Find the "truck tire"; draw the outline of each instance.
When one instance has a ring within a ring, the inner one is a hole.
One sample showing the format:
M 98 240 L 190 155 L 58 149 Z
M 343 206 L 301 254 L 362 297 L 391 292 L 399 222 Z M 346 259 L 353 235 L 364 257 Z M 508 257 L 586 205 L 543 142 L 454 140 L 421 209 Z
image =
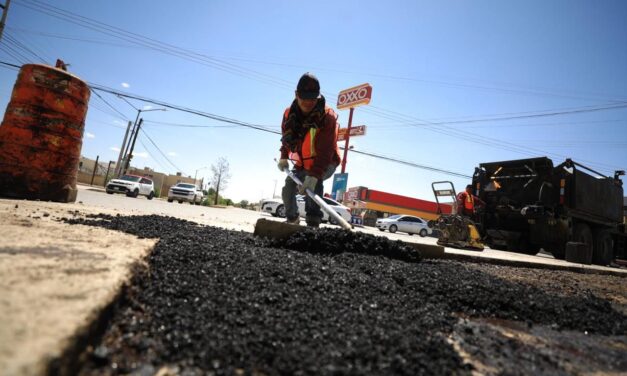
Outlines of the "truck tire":
M 614 257 L 613 250 L 613 240 L 610 231 L 606 229 L 594 230 L 594 244 L 592 256 L 592 263 L 596 265 L 603 265 L 601 266 L 609 265 L 612 261 Z
M 138 197 L 139 193 L 139 190 L 136 188 L 134 191 L 130 192 L 127 193 L 127 196 L 130 197 L 134 198 Z
M 148 200 L 152 200 L 154 196 L 154 192 L 152 190 L 147 197 Z

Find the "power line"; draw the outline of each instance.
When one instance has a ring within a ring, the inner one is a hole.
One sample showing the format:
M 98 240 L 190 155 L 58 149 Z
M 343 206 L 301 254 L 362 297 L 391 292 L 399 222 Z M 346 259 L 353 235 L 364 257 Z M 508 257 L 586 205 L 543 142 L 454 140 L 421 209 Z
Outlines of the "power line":
M 148 154 L 164 171 L 165 171 L 169 170 L 158 160 L 148 152 L 148 149 L 142 140 L 140 139 L 139 141 L 140 143 L 144 148 Z
M 184 173 L 182 169 L 181 169 L 172 162 L 163 152 L 150 137 L 146 132 L 144 129 L 140 129 L 143 134 L 147 137 L 150 142 L 159 152 L 176 170 L 178 172 Z M 185 173 L 184 174 L 189 176 L 189 174 Z
M 291 88 L 292 84 L 287 82 L 259 72 L 221 61 L 215 58 L 204 55 L 131 32 L 46 4 L 36 0 L 19 0 L 28 4 L 21 4 L 30 9 L 103 33 L 110 35 L 123 40 L 175 56 L 237 75 L 268 83 L 272 85 Z M 550 154 L 564 158 L 565 156 L 546 152 L 489 137 L 470 134 L 469 132 L 463 132 L 424 120 L 371 106 L 363 111 L 385 118 L 397 120 L 401 119 L 405 123 L 419 121 L 414 126 L 452 137 L 460 138 L 466 141 L 527 155 Z M 605 164 L 593 162 L 588 162 L 600 166 Z M 547 114 L 543 116 L 553 116 Z
M 128 120 L 124 114 L 118 110 L 112 105 L 107 101 L 99 94 L 94 89 L 90 87 L 90 91 L 93 93 L 101 100 L 110 108 L 118 114 L 120 115 L 122 120 L 128 121 Z

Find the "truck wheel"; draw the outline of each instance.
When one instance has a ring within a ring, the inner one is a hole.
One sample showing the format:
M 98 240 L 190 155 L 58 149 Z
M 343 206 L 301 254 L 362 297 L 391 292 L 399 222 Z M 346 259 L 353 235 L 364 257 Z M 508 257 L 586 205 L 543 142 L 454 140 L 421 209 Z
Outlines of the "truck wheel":
M 147 197 L 148 200 L 152 200 L 154 196 L 154 192 L 152 190 Z
M 601 230 L 596 230 L 594 233 L 594 246 L 592 256 L 592 263 L 596 265 L 600 265 L 604 266 L 610 264 L 614 257 L 613 252 L 613 240 L 610 232 L 606 228 Z
M 132 197 L 135 198 L 139 195 L 139 191 L 140 190 L 136 189 L 132 192 L 128 192 L 127 195 L 128 197 Z
M 395 225 L 391 225 L 389 228 L 389 232 L 391 233 L 395 233 L 397 230 L 397 226 Z
M 172 203 L 173 201 L 174 200 L 169 198 L 167 201 L 167 202 Z

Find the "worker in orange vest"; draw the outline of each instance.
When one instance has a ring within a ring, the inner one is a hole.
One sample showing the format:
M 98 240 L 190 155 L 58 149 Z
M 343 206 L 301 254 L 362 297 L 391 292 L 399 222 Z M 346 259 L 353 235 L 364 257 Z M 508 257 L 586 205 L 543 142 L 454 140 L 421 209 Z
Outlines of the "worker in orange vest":
M 282 122 L 282 134 L 280 151 L 281 155 L 278 164 L 279 170 L 283 171 L 289 167 L 288 160 L 292 160 L 294 164 L 293 173 L 303 182 L 303 186 L 299 189 L 291 178 L 286 178 L 285 185 L 282 190 L 282 197 L 286 214 L 287 222 L 296 224 L 300 223 L 296 197 L 296 193 L 305 194 L 305 189 L 309 189 L 322 197 L 323 189 L 323 181 L 332 176 L 340 162 L 339 151 L 337 145 L 338 126 L 336 114 L 330 107 L 326 106 L 325 99 L 320 93 L 320 85 L 316 76 L 310 73 L 304 73 L 299 80 L 295 94 L 295 98 L 290 107 L 285 110 Z M 308 226 L 318 227 L 321 222 L 323 214 L 320 208 L 310 197 L 306 196 L 305 200 L 306 222 Z
M 472 194 L 472 185 L 467 185 L 464 192 L 460 192 L 457 196 L 457 214 L 466 216 L 474 220 L 477 206 L 481 207 L 485 206 L 485 202 L 484 202 L 478 197 Z

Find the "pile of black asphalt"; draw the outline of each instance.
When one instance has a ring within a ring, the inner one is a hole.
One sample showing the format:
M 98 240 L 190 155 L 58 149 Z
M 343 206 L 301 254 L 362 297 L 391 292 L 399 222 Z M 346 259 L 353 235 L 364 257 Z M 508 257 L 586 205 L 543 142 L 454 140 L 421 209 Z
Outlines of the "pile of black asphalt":
M 422 260 L 399 243 L 369 235 L 347 236 L 345 231 L 328 229 L 302 233 L 286 241 L 261 239 L 244 232 L 236 232 L 162 216 L 117 216 L 99 215 L 81 219 L 65 219 L 66 223 L 99 226 L 149 238 L 160 238 L 147 260 L 147 267 L 138 270 L 113 316 L 106 331 L 82 364 L 81 374 L 152 374 L 169 369 L 179 374 L 272 375 L 471 374 L 473 366 L 464 362 L 449 340 L 452 331 L 461 318 L 473 317 L 512 320 L 529 325 L 548 325 L 558 330 L 570 330 L 607 335 L 627 333 L 627 320 L 604 300 L 593 296 L 559 297 L 527 285 L 509 282 L 472 269 L 459 262 Z M 504 349 L 510 357 L 518 355 L 511 349 Z

